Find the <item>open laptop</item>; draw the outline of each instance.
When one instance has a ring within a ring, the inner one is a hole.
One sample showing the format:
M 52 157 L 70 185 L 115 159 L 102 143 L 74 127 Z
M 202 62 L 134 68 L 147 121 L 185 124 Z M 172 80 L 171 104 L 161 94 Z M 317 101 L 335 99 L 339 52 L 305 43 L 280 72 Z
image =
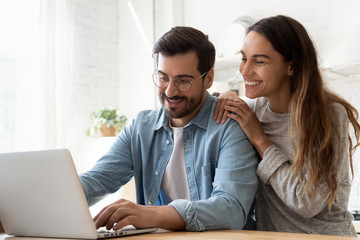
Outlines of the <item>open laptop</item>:
M 0 153 L 0 221 L 2 222 L 5 232 L 10 235 L 32 237 L 76 238 L 80 238 L 93 239 L 152 232 L 157 230 L 157 228 L 140 229 L 131 229 L 113 232 L 103 232 L 99 234 L 92 219 L 82 187 L 70 153 L 67 149 L 51 150 L 9 153 Z

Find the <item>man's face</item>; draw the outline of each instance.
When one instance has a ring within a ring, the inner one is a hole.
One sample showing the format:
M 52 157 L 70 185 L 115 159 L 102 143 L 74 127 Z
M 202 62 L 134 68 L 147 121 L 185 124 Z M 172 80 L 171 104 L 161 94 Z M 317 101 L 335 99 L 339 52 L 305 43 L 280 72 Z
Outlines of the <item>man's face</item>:
M 200 109 L 206 97 L 206 89 L 212 86 L 213 74 L 213 69 L 205 75 L 205 80 L 200 76 L 204 73 L 199 72 L 197 68 L 198 64 L 198 57 L 194 51 L 183 54 L 178 54 L 174 56 L 165 56 L 160 53 L 158 57 L 158 67 L 157 72 L 158 72 L 165 76 L 170 77 L 169 85 L 165 88 L 158 88 L 159 99 L 164 108 L 166 114 L 170 117 L 172 125 L 176 127 L 184 126 L 193 119 Z M 174 77 L 178 78 L 185 77 L 192 80 L 190 90 L 186 91 L 180 91 L 174 82 Z

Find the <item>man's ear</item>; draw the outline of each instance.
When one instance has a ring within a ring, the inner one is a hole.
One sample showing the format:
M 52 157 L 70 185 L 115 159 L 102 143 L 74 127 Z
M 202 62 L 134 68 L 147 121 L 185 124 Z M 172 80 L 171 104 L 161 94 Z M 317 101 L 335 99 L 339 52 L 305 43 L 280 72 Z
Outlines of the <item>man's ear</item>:
M 206 74 L 205 81 L 204 79 L 205 83 L 206 89 L 208 89 L 212 86 L 214 78 L 214 70 L 212 67 L 211 70 L 209 70 Z
M 288 76 L 293 76 L 293 62 L 291 62 L 293 61 L 289 62 L 288 69 L 288 74 L 287 72 Z

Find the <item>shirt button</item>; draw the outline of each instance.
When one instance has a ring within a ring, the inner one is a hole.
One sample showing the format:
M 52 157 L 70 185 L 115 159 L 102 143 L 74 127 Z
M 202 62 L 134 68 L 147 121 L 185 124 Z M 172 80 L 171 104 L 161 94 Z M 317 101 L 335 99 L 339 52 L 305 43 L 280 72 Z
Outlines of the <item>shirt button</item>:
M 155 171 L 155 175 L 158 176 L 159 174 L 159 172 L 157 171 Z
M 166 140 L 166 144 L 169 144 L 171 142 L 168 140 Z
M 153 205 L 153 202 L 152 201 L 148 201 L 148 205 Z

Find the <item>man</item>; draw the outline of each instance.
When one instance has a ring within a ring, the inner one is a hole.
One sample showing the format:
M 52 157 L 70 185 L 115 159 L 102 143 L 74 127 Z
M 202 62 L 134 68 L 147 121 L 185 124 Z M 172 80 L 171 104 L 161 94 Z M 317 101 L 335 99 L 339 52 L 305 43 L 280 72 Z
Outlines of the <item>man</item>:
M 223 125 L 217 124 L 213 117 L 217 99 L 206 91 L 213 84 L 215 53 L 214 46 L 202 32 L 190 27 L 175 27 L 162 36 L 155 45 L 153 52 L 157 62 L 157 69 L 153 75 L 154 82 L 157 87 L 162 107 L 156 110 L 143 111 L 128 125 L 124 128 L 107 154 L 101 158 L 91 170 L 79 175 L 89 204 L 93 204 L 106 194 L 115 192 L 133 177 L 135 178 L 137 204 L 122 199 L 104 208 L 94 219 L 97 227 L 105 226 L 116 230 L 130 224 L 138 228 L 155 227 L 172 230 L 200 231 L 218 229 L 242 229 L 246 222 L 248 213 L 254 198 L 258 182 L 256 170 L 258 160 L 255 150 L 237 123 L 230 119 Z

